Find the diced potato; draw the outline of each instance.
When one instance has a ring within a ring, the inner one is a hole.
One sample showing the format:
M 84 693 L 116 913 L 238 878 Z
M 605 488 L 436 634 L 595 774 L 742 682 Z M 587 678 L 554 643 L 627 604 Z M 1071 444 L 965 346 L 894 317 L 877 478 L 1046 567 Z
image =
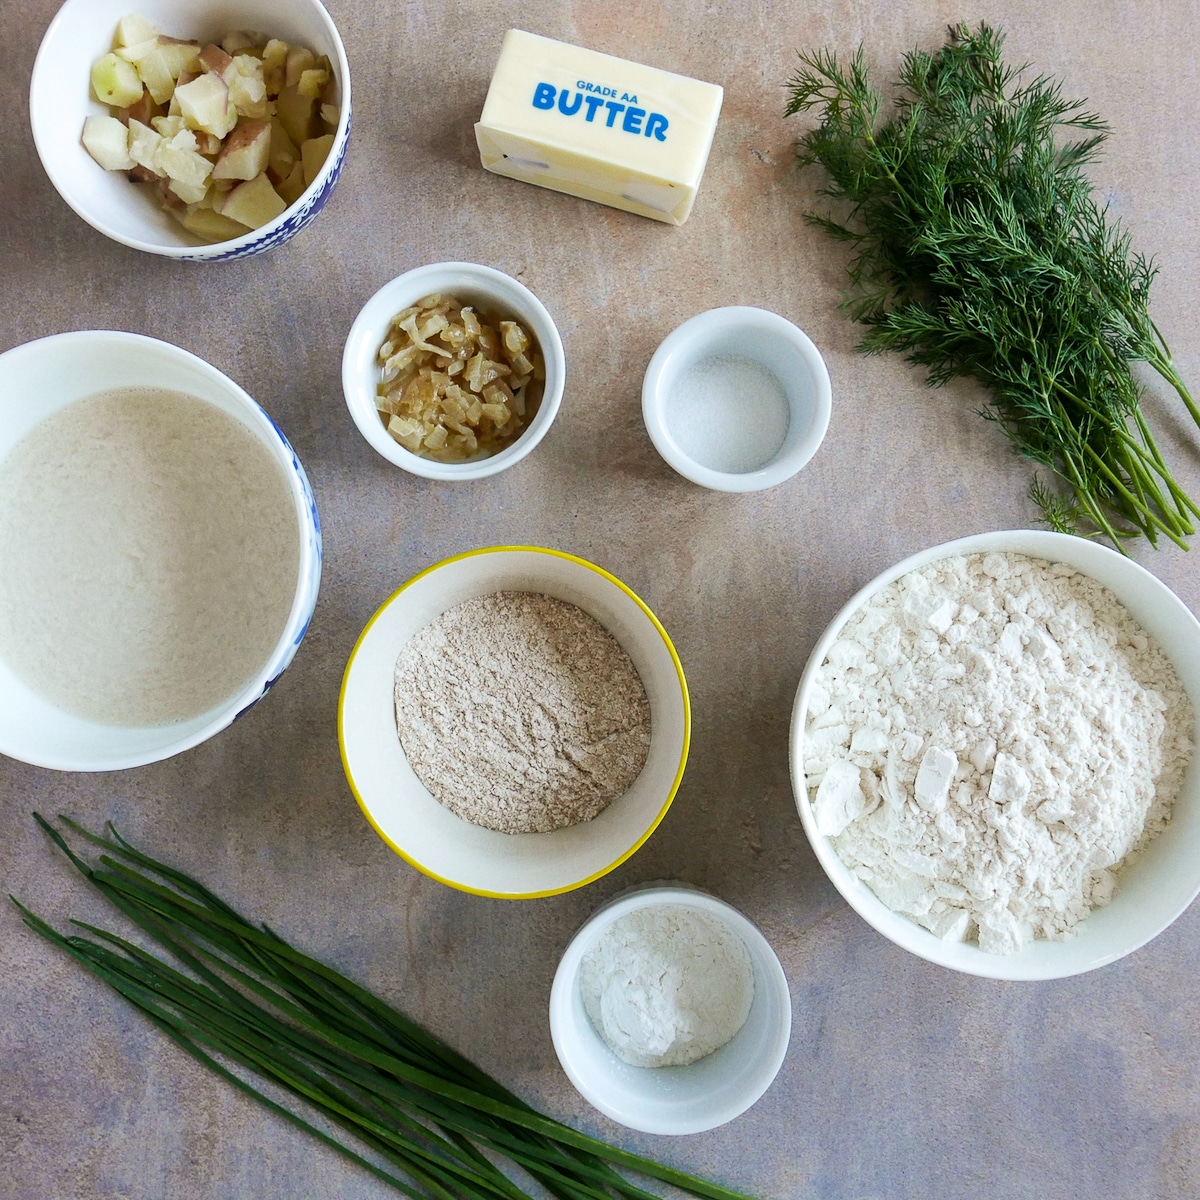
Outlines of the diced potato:
M 207 179 L 198 184 L 190 184 L 178 179 L 170 179 L 168 189 L 170 193 L 186 204 L 190 204 L 202 202 L 208 193 Z
M 329 134 L 305 141 L 301 146 L 301 156 L 305 183 L 306 187 L 311 185 L 322 167 L 333 145 L 334 135 Z
M 145 58 L 157 49 L 158 37 L 157 32 L 155 35 L 138 42 L 127 44 L 119 48 L 114 52 L 121 58 L 131 63 L 135 63 Z
M 228 54 L 233 55 L 239 51 L 254 48 L 266 39 L 251 31 L 239 30 L 230 32 L 222 39 L 221 46 Z
M 248 120 L 243 118 L 225 140 L 224 144 L 213 170 L 213 178 L 224 179 L 251 180 L 266 170 L 268 165 L 271 139 L 271 125 L 265 121 Z
M 201 48 L 198 42 L 180 40 L 161 36 L 157 38 L 158 53 L 172 78 L 177 79 L 185 71 L 195 74 L 200 72 L 199 54 Z
M 265 119 L 269 114 L 261 60 L 244 55 L 240 55 L 233 59 L 234 68 L 227 77 L 231 100 L 242 115 L 256 119 Z
M 296 162 L 288 176 L 280 182 L 277 188 L 279 195 L 289 206 L 297 201 L 306 189 L 302 162 Z
M 304 71 L 311 69 L 316 66 L 316 57 L 311 50 L 300 46 L 291 46 L 288 51 L 285 69 L 285 86 L 289 88 L 297 86 Z
M 297 83 L 297 90 L 301 95 L 315 100 L 319 99 L 324 88 L 329 81 L 329 73 L 322 69 L 314 68 L 302 72 Z
M 171 138 L 186 127 L 182 115 L 153 116 L 149 123 L 163 138 Z
M 224 241 L 271 221 L 297 200 L 319 173 L 330 152 L 339 118 L 337 107 L 321 100 L 333 72 L 329 59 L 302 47 L 243 30 L 230 31 L 219 43 L 204 44 L 165 36 L 147 18 L 131 13 L 117 22 L 112 51 L 94 62 L 91 80 L 96 97 L 110 106 L 110 115 L 87 118 L 81 137 L 86 150 L 105 168 L 125 171 L 132 181 L 154 183 L 163 204 L 192 233 L 208 241 Z M 414 376 L 415 368 L 405 369 L 404 380 Z
M 229 219 L 210 209 L 187 210 L 182 214 L 177 214 L 182 225 L 192 233 L 208 242 L 218 242 L 225 241 L 245 235 L 248 231 L 244 225 Z
M 301 96 L 295 87 L 285 87 L 278 97 L 276 103 L 276 115 L 293 143 L 298 146 L 314 135 L 313 121 L 316 103 L 312 98 Z
M 195 135 L 189 130 L 183 129 L 170 139 L 164 137 L 157 148 L 153 165 L 158 172 L 191 187 L 205 185 L 213 169 L 213 164 L 197 152 Z M 193 202 L 201 197 L 193 197 Z
M 251 180 L 239 184 L 229 192 L 221 209 L 221 214 L 254 229 L 261 227 L 282 214 L 288 206 L 275 190 L 265 172 Z
M 158 148 L 163 139 L 157 131 L 131 118 L 128 128 L 128 153 L 134 163 L 156 175 L 160 174 L 156 166 L 156 159 Z
M 236 125 L 238 115 L 236 109 L 230 101 L 228 88 L 223 79 L 213 73 L 205 73 L 187 84 L 176 89 L 175 96 L 186 125 L 190 128 L 205 131 L 223 139 Z
M 150 95 L 148 91 L 143 88 L 142 96 L 131 105 L 120 108 L 116 115 L 126 124 L 132 117 L 149 126 L 155 116 L 163 115 L 162 106 L 157 104 Z
M 135 13 L 124 15 L 118 22 L 115 40 L 116 47 L 128 47 L 157 38 L 160 33 L 159 28 L 145 18 Z
M 286 63 L 290 48 L 287 43 L 272 38 L 264 47 L 262 60 L 265 84 L 268 97 L 275 98 L 283 89 L 286 82 Z
M 132 105 L 142 98 L 143 90 L 142 81 L 136 69 L 131 63 L 114 53 L 110 53 L 99 59 L 92 68 L 91 83 L 94 94 L 103 103 L 120 108 Z
M 128 129 L 117 117 L 94 115 L 85 120 L 82 138 L 83 145 L 96 162 L 106 170 L 130 170 L 135 164 L 128 151 Z
M 281 180 L 287 178 L 293 167 L 301 160 L 299 151 L 288 135 L 278 118 L 272 118 L 268 165 L 272 172 Z

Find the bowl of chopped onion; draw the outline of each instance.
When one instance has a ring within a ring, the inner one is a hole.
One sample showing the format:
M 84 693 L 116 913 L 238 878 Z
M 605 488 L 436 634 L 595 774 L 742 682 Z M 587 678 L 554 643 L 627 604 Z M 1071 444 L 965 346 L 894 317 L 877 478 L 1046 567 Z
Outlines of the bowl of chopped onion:
M 384 284 L 363 307 L 349 332 L 343 356 L 343 389 L 352 418 L 368 443 L 387 460 L 414 474 L 443 481 L 480 479 L 503 471 L 526 457 L 546 435 L 561 405 L 565 376 L 564 352 L 558 329 L 542 302 L 522 283 L 491 267 L 468 263 L 437 263 L 414 269 Z

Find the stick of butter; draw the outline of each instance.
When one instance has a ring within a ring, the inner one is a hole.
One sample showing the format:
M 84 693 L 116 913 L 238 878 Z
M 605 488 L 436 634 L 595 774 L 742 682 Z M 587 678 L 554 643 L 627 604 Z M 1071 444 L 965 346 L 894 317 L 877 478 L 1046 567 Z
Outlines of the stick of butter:
M 482 164 L 487 170 L 680 226 L 690 214 L 711 146 L 723 96 L 722 87 L 512 29 L 506 34 L 476 133 Z

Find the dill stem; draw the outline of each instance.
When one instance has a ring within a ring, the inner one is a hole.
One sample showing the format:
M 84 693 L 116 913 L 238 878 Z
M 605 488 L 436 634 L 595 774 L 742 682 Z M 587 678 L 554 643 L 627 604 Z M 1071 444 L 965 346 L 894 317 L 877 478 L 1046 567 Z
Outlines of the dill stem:
M 1187 545 L 1173 528 L 1169 525 L 1150 508 L 1139 503 L 1104 459 L 1087 443 L 1082 442 L 1083 448 L 1103 475 L 1107 477 L 1112 485 L 1120 495 L 1152 524 L 1158 528 L 1184 550 L 1189 549 Z

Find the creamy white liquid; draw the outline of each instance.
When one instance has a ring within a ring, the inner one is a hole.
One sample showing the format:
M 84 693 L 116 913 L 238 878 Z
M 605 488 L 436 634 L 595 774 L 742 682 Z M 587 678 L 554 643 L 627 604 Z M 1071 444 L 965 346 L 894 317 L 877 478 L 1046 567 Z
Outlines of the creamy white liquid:
M 295 592 L 299 558 L 298 522 L 283 469 L 251 431 L 212 404 L 184 394 L 155 389 L 121 389 L 77 401 L 36 426 L 0 464 L 0 658 L 37 693 L 62 709 L 107 724 L 134 726 L 171 724 L 194 717 L 229 699 L 262 668 L 284 629 Z

